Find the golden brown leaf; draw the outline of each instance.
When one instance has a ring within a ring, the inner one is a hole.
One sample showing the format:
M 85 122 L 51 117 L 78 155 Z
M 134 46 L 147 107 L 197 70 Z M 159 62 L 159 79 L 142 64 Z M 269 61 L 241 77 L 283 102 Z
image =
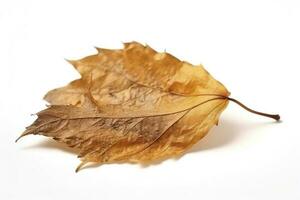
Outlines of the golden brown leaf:
M 52 138 L 69 146 L 80 150 L 79 156 L 83 162 L 78 169 L 84 164 L 90 162 L 100 163 L 129 162 L 147 163 L 156 160 L 180 155 L 207 134 L 210 128 L 217 123 L 220 115 L 227 105 L 230 99 L 228 90 L 204 69 L 202 65 L 194 66 L 186 62 L 181 61 L 167 53 L 159 53 L 148 46 L 144 46 L 136 42 L 124 44 L 124 49 L 114 50 L 98 49 L 98 54 L 86 57 L 80 60 L 70 62 L 82 76 L 65 87 L 52 90 L 44 98 L 52 105 L 37 114 L 38 118 L 20 137 L 31 134 L 40 134 Z

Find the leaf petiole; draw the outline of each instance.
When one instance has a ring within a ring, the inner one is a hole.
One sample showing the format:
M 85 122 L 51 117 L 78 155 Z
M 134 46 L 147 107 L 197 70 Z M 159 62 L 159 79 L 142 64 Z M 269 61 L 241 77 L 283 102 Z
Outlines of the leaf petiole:
M 280 115 L 276 114 L 270 114 L 259 112 L 249 108 L 239 101 L 233 98 L 227 97 L 223 97 L 237 104 L 246 110 L 252 113 L 263 116 L 267 117 L 272 118 L 277 121 L 280 121 Z

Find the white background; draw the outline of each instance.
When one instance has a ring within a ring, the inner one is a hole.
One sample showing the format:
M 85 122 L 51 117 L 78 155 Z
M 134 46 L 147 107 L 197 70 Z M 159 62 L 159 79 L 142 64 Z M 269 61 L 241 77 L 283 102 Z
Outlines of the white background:
M 240 0 L 174 1 L 113 1 L 32 1 L 0 0 L 0 67 L 1 71 L 0 84 L 0 119 L 1 123 L 0 140 L 0 199 L 52 199 L 176 199 L 231 199 L 281 199 L 296 200 L 300 199 L 300 152 L 299 109 L 300 25 L 300 4 L 298 0 L 260 0 L 244 1 Z M 167 51 L 182 59 L 195 64 L 202 63 L 210 73 L 230 90 L 233 96 L 251 107 L 261 111 L 281 114 L 283 122 L 275 123 L 269 119 L 254 115 L 231 103 L 221 117 L 219 126 L 212 129 L 208 135 L 183 157 L 179 160 L 168 160 L 160 164 L 144 168 L 138 165 L 127 164 L 117 165 L 107 165 L 83 170 L 76 174 L 74 170 L 79 161 L 71 150 L 41 136 L 27 136 L 15 145 L 14 141 L 20 134 L 35 118 L 31 114 L 45 108 L 46 102 L 42 100 L 43 95 L 49 90 L 66 84 L 80 75 L 63 59 L 76 59 L 96 52 L 93 47 L 117 48 L 122 47 L 122 42 L 133 40 L 148 44 L 159 51 Z

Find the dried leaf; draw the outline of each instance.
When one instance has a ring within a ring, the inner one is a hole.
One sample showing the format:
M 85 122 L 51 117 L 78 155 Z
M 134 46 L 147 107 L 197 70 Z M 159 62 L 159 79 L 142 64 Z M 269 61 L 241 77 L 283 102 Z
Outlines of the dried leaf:
M 69 61 L 81 75 L 81 78 L 64 87 L 52 90 L 46 94 L 45 99 L 52 105 L 37 114 L 38 118 L 20 137 L 31 134 L 40 134 L 54 139 L 80 151 L 79 156 L 82 162 L 78 169 L 88 162 L 102 163 L 127 162 L 147 163 L 157 160 L 180 155 L 205 136 L 211 127 L 218 123 L 219 116 L 226 107 L 229 100 L 238 101 L 228 97 L 229 93 L 225 87 L 211 76 L 201 65 L 195 66 L 180 60 L 167 53 L 159 53 L 148 46 L 144 46 L 136 42 L 124 43 L 124 49 L 117 50 L 97 49 L 99 53 L 76 61 Z

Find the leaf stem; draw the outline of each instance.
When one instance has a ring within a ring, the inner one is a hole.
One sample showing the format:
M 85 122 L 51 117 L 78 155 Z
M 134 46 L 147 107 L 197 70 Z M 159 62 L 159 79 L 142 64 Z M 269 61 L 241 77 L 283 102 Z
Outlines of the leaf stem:
M 243 104 L 239 101 L 233 98 L 227 97 L 225 98 L 237 104 L 246 110 L 252 113 L 263 116 L 267 117 L 272 118 L 277 121 L 281 120 L 280 119 L 280 115 L 276 114 L 269 114 L 256 111 L 249 108 Z

